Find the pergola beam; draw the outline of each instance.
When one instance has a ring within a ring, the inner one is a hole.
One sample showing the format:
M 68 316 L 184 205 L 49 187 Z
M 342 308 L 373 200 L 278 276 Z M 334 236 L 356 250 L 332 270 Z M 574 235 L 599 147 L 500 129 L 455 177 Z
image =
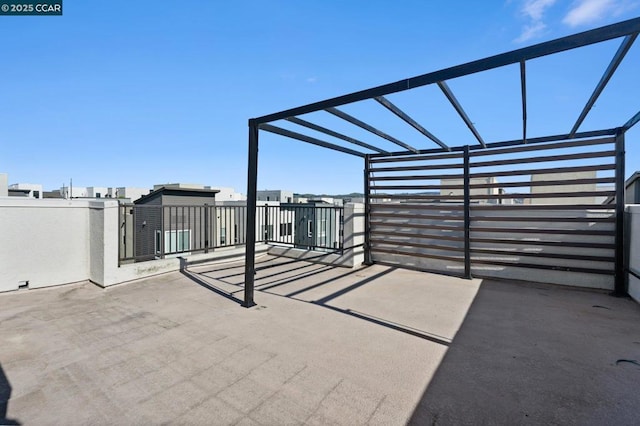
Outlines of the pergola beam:
M 388 153 L 388 152 L 379 148 L 353 138 L 334 131 L 330 129 L 326 128 L 296 117 L 290 117 L 285 119 L 285 120 L 310 129 L 323 133 L 336 138 L 341 139 L 347 142 L 358 145 L 367 149 L 380 153 Z
M 640 17 L 629 20 L 527 47 L 481 59 L 464 64 L 429 73 L 345 95 L 340 96 L 271 114 L 259 117 L 255 119 L 258 123 L 265 123 L 322 110 L 406 90 L 460 77 L 504 66 L 569 50 L 626 36 L 640 31 Z
M 407 114 L 394 104 L 383 96 L 373 98 L 378 102 L 401 119 L 410 125 L 415 129 L 446 150 L 450 152 L 450 148 L 443 142 L 438 138 L 423 127 Z
M 640 111 L 637 112 L 637 113 L 622 126 L 622 130 L 625 132 L 632 128 L 632 127 L 640 121 Z
M 582 111 L 570 132 L 570 137 L 573 137 L 600 95 L 629 50 L 637 37 L 637 32 L 626 36 L 611 61 Z
M 523 59 L 520 63 L 521 92 L 522 109 L 523 131 L 523 136 L 522 138 L 523 144 L 527 144 L 527 110 L 526 87 L 526 63 Z
M 417 149 L 395 138 L 360 120 L 342 111 L 335 108 L 326 108 L 325 111 L 338 117 L 346 121 L 372 133 L 378 136 L 404 148 L 410 151 L 417 153 L 418 151 Z
M 287 137 L 308 143 L 322 147 L 338 151 L 360 157 L 364 158 L 365 154 L 361 152 L 327 142 L 302 134 L 268 124 L 260 124 L 259 129 L 272 133 Z
M 486 147 L 486 145 L 475 127 L 462 107 L 449 87 L 445 81 L 438 81 L 437 84 L 454 108 L 458 113 L 462 119 L 478 141 L 482 147 Z

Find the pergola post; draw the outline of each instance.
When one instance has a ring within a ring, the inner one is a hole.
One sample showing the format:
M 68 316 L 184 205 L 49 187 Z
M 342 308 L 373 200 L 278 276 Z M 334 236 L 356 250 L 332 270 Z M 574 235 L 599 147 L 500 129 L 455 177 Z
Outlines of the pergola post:
M 627 294 L 624 259 L 624 221 L 625 199 L 625 141 L 624 132 L 620 132 L 616 136 L 615 148 L 616 156 L 615 185 L 615 214 L 616 218 L 615 241 L 615 277 L 614 296 L 623 296 Z
M 464 277 L 468 279 L 472 279 L 471 271 L 470 236 L 470 174 L 469 145 L 464 145 L 464 155 L 463 159 L 464 163 L 463 193 L 464 201 Z
M 364 265 L 372 265 L 373 263 L 371 255 L 370 228 L 370 155 L 366 154 L 364 160 L 364 200 L 365 204 L 364 215 Z
M 253 119 L 249 119 L 248 153 L 247 195 L 246 234 L 245 254 L 244 295 L 244 302 L 242 306 L 247 308 L 255 306 L 254 297 L 255 257 L 256 229 L 257 180 L 258 166 L 258 138 L 259 130 L 258 125 Z

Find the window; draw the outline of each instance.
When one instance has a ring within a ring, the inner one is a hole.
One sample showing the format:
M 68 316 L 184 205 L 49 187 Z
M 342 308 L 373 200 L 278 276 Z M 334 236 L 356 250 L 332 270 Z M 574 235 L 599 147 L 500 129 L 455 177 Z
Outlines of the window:
M 238 244 L 238 226 L 236 223 L 234 226 L 234 235 L 235 235 L 234 239 L 234 243 L 237 244 Z
M 155 237 L 155 254 L 162 254 L 162 235 L 160 230 L 156 230 Z
M 226 234 L 226 229 L 225 227 L 221 227 L 220 230 L 220 245 L 222 246 L 226 245 L 227 241 Z
M 308 220 L 307 223 L 307 233 L 309 238 L 313 237 L 313 222 L 312 220 Z
M 326 237 L 327 223 L 326 219 L 322 219 L 320 222 L 320 230 L 319 237 Z
M 174 230 L 170 231 L 165 231 L 165 242 L 164 246 L 165 250 L 165 253 L 170 253 L 185 252 L 190 250 L 190 230 Z
M 101 198 L 101 193 L 97 192 L 99 193 L 96 193 L 96 198 Z

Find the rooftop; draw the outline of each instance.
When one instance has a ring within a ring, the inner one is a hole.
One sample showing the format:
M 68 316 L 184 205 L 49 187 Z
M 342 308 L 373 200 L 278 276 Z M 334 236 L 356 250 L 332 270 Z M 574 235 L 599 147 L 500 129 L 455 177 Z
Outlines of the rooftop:
M 222 424 L 425 424 L 514 423 L 631 424 L 637 421 L 637 386 L 640 367 L 632 362 L 640 352 L 640 306 L 626 298 L 615 298 L 601 292 L 535 284 L 462 279 L 377 265 L 351 270 L 264 255 L 256 260 L 256 308 L 249 310 L 239 308 L 245 262 L 205 264 L 144 280 L 103 289 L 88 283 L 0 295 L 0 422 L 28 424 L 131 424 L 135 423 Z

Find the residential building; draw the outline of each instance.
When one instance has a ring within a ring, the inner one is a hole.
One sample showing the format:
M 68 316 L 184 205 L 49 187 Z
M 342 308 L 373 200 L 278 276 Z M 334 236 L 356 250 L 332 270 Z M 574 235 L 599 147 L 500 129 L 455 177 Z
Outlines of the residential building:
M 122 199 L 127 199 L 134 202 L 140 198 L 150 193 L 152 191 L 148 188 L 134 187 L 119 187 L 115 188 L 112 188 L 111 194 L 111 198 Z
M 586 183 L 584 184 L 554 185 L 546 185 L 542 186 L 536 185 L 531 185 L 531 194 L 561 193 L 564 192 L 593 192 L 597 191 L 597 187 L 595 183 Z M 560 181 L 580 179 L 596 179 L 596 171 L 584 171 L 582 172 L 560 173 L 555 173 L 535 174 L 531 175 L 531 183 L 546 181 Z M 560 205 L 579 204 L 595 204 L 597 201 L 595 196 L 586 196 L 584 197 L 564 197 L 560 198 L 556 197 L 550 198 L 531 198 L 530 204 L 556 204 Z M 601 199 L 600 203 L 605 200 Z
M 274 201 L 286 203 L 294 203 L 294 195 L 292 191 L 282 190 L 261 190 L 257 192 L 257 201 Z
M 625 183 L 625 204 L 640 204 L 640 171 L 636 171 L 633 175 L 628 178 Z
M 43 192 L 42 185 L 38 184 L 19 183 L 9 185 L 8 189 L 9 191 L 9 196 L 13 190 L 15 195 L 26 196 L 24 197 L 32 198 L 43 199 Z
M 194 242 L 200 243 L 199 239 L 208 237 L 207 228 L 214 226 L 209 222 L 213 219 L 206 216 L 210 210 L 201 207 L 214 207 L 217 190 L 196 188 L 184 188 L 173 184 L 171 187 L 155 186 L 155 190 L 135 201 L 135 207 L 128 212 L 134 216 L 132 239 L 128 241 L 121 241 L 121 244 L 133 244 L 135 248 L 135 255 L 138 260 L 152 259 L 161 253 L 170 254 L 188 252 Z M 233 228 L 230 218 L 217 216 L 216 220 L 228 225 L 226 227 L 218 226 L 220 234 L 216 237 L 225 241 L 229 238 L 228 234 Z

